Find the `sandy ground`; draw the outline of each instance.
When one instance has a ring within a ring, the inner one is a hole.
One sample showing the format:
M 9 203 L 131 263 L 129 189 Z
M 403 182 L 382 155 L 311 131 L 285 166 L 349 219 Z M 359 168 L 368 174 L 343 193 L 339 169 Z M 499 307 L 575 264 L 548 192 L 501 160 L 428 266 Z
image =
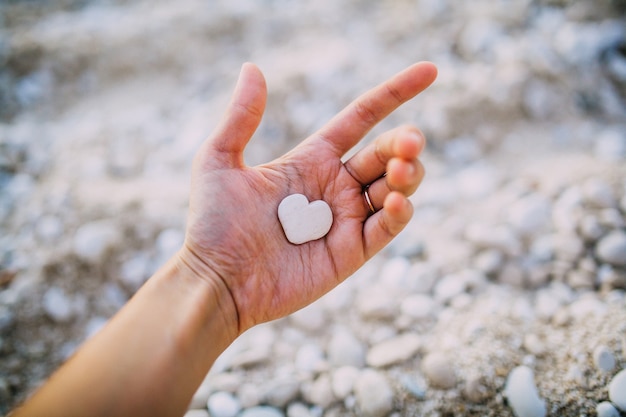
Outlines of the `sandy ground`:
M 315 381 L 333 374 L 331 338 L 337 332 L 352 332 L 366 350 L 398 334 L 413 333 L 420 337 L 420 348 L 410 359 L 379 368 L 394 388 L 393 413 L 400 415 L 513 415 L 502 393 L 505 377 L 514 366 L 525 364 L 534 368 L 537 386 L 551 416 L 595 415 L 595 404 L 607 398 L 606 384 L 626 363 L 626 269 L 597 254 L 602 237 L 626 227 L 626 7 L 623 1 L 356 1 L 317 1 L 307 5 L 285 1 L 0 1 L 0 412 L 7 412 L 53 371 L 87 337 L 98 329 L 177 248 L 183 237 L 191 157 L 205 136 L 217 124 L 243 61 L 257 62 L 266 75 L 269 92 L 267 114 L 245 156 L 250 165 L 266 162 L 291 148 L 362 92 L 417 60 L 431 60 L 441 72 L 435 85 L 377 127 L 365 141 L 400 122 L 418 125 L 430 140 L 424 160 L 428 175 L 415 197 L 416 217 L 399 239 L 343 285 L 297 317 L 280 320 L 242 338 L 207 377 L 206 392 L 227 391 L 247 405 L 270 404 L 290 415 L 289 404 L 303 404 L 311 415 L 360 415 L 353 395 L 332 399 L 310 393 Z M 280 375 L 287 367 L 298 387 L 285 405 L 266 392 L 250 396 L 216 382 L 228 374 L 244 384 Z M 450 389 L 433 389 L 421 367 L 422 359 L 435 349 L 445 352 L 453 363 L 458 382 Z M 300 347 L 317 345 L 325 355 L 326 366 L 305 372 L 294 364 Z M 243 367 L 240 356 L 259 334 L 268 336 L 267 352 Z M 422 316 L 397 304 L 415 293 L 425 295 L 434 305 Z M 592 358 L 596 346 L 607 346 L 617 361 L 612 371 L 599 371 Z M 380 289 L 387 303 L 376 308 L 371 289 Z M 481 279 L 458 278 L 468 271 L 479 271 Z M 467 394 L 478 383 L 480 395 Z

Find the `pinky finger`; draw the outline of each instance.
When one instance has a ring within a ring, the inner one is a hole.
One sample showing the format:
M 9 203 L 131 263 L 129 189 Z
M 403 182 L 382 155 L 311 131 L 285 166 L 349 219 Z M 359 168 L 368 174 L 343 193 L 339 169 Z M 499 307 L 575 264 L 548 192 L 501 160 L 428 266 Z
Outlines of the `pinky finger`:
M 405 196 L 401 193 L 396 191 L 391 191 L 384 200 L 384 208 L 368 218 L 364 225 L 364 250 L 367 258 L 369 259 L 387 245 L 396 236 L 403 230 L 410 220 L 413 214 L 413 206 Z

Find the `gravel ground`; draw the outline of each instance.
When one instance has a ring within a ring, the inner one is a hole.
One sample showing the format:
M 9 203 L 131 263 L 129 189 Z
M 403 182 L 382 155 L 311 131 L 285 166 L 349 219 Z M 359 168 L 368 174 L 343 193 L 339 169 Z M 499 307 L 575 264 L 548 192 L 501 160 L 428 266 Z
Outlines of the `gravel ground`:
M 266 75 L 269 91 L 267 114 L 245 156 L 249 165 L 266 162 L 288 150 L 321 125 L 357 95 L 415 61 L 432 60 L 441 70 L 436 84 L 376 128 L 366 140 L 399 123 L 414 123 L 426 133 L 430 143 L 423 161 L 428 175 L 413 199 L 416 209 L 413 221 L 392 245 L 319 302 L 285 319 L 259 326 L 245 334 L 220 358 L 193 399 L 188 417 L 271 416 L 513 416 L 517 395 L 536 391 L 549 416 L 594 416 L 601 401 L 625 402 L 624 393 L 609 398 L 609 383 L 626 364 L 626 3 L 620 0 L 394 1 L 323 0 L 304 5 L 287 1 L 114 0 L 0 1 L 0 413 L 6 413 L 46 378 L 87 337 L 97 331 L 183 242 L 191 157 L 204 137 L 217 124 L 243 61 L 257 62 Z M 513 369 L 532 370 L 531 383 L 504 390 Z

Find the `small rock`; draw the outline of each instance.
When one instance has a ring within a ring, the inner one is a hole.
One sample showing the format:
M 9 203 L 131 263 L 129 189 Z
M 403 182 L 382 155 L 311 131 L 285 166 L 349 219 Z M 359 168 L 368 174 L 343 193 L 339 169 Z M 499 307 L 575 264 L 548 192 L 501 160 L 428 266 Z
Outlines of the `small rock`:
M 309 343 L 300 347 L 296 354 L 295 363 L 296 369 L 303 371 L 315 371 L 323 367 L 326 362 L 323 351 L 317 344 Z
M 593 358 L 595 366 L 600 370 L 605 372 L 609 372 L 613 370 L 615 366 L 615 358 L 613 354 L 607 346 L 601 345 L 594 350 L 593 354 Z
M 109 249 L 115 246 L 121 236 L 114 221 L 104 220 L 100 220 L 84 224 L 78 228 L 74 236 L 73 247 L 75 252 L 79 257 L 92 262 L 99 262 Z
M 461 274 L 449 274 L 440 279 L 434 290 L 435 299 L 441 303 L 446 303 L 456 296 L 465 292 L 467 288 L 467 283 Z
M 237 390 L 236 395 L 239 400 L 240 404 L 242 408 L 250 408 L 258 405 L 261 403 L 262 395 L 260 391 L 262 389 L 259 385 L 251 383 L 247 383 L 240 386 Z M 276 405 L 272 403 L 268 400 L 269 405 Z
M 49 317 L 58 322 L 67 322 L 73 315 L 72 302 L 62 289 L 57 287 L 51 287 L 46 292 L 43 298 L 43 308 Z
M 587 383 L 583 369 L 579 365 L 575 364 L 571 364 L 567 371 L 565 375 L 565 381 L 571 381 L 575 383 L 582 388 L 586 388 Z
M 626 266 L 626 233 L 623 231 L 613 231 L 601 239 L 596 246 L 596 254 L 600 260 L 615 266 Z
M 608 208 L 616 206 L 616 199 L 610 185 L 601 179 L 595 178 L 591 178 L 583 183 L 582 191 L 586 202 L 594 208 Z
M 393 409 L 393 391 L 387 379 L 380 373 L 371 369 L 365 369 L 361 374 L 356 384 L 355 389 L 357 404 L 361 416 L 368 417 L 383 417 L 388 415 Z
M 474 267 L 479 270 L 488 275 L 492 275 L 499 271 L 504 263 L 504 256 L 501 251 L 494 249 L 489 249 L 491 250 L 486 250 L 479 253 L 474 260 Z
M 372 347 L 367 355 L 366 361 L 369 366 L 376 367 L 384 367 L 405 361 L 412 357 L 417 352 L 421 345 L 419 335 L 412 333 L 407 333 L 382 342 Z
M 610 402 L 605 401 L 600 403 L 596 406 L 596 409 L 597 417 L 620 417 L 620 413 L 619 412 Z
M 359 376 L 359 369 L 349 366 L 343 366 L 333 371 L 332 376 L 332 387 L 334 395 L 339 399 L 344 399 L 352 393 L 355 384 Z
M 122 282 L 132 290 L 137 290 L 146 280 L 149 276 L 151 271 L 150 269 L 151 262 L 149 256 L 145 253 L 139 253 L 122 264 L 119 276 Z
M 306 405 L 299 402 L 290 404 L 287 408 L 287 417 L 314 417 L 314 416 Z
M 326 317 L 324 312 L 319 303 L 314 303 L 290 315 L 290 321 L 297 327 L 306 331 L 316 331 L 321 329 L 326 323 Z
M 442 353 L 435 352 L 427 355 L 423 360 L 421 368 L 430 385 L 436 388 L 445 389 L 449 389 L 455 386 L 457 381 L 451 358 Z
M 471 402 L 475 403 L 479 403 L 483 401 L 493 394 L 489 390 L 484 383 L 483 378 L 479 377 L 472 377 L 466 381 L 465 385 L 462 392 L 464 397 Z
M 284 414 L 278 409 L 273 407 L 265 406 L 259 406 L 251 408 L 242 411 L 237 417 L 284 417 Z
M 302 391 L 303 396 L 306 401 L 322 408 L 328 408 L 332 403 L 336 401 L 336 397 L 334 395 L 330 376 L 328 374 L 324 373 L 317 378 L 313 383 L 303 386 Z
M 409 296 L 402 301 L 401 308 L 402 313 L 414 319 L 424 319 L 432 316 L 437 304 L 435 302 L 430 296 L 423 294 L 415 294 Z
M 498 281 L 504 284 L 507 284 L 517 288 L 524 288 L 526 280 L 526 275 L 524 270 L 521 266 L 514 263 L 507 263 L 500 271 L 498 277 Z
M 594 140 L 594 153 L 597 158 L 609 161 L 618 161 L 625 157 L 626 157 L 626 135 L 621 131 L 617 129 L 609 129 L 600 133 Z
M 290 375 L 286 376 L 283 376 L 269 382 L 264 397 L 267 404 L 279 408 L 283 408 L 297 397 L 300 390 L 300 384 L 296 378 Z
M 235 417 L 241 408 L 239 401 L 232 394 L 221 391 L 222 392 L 217 392 L 211 395 L 208 400 L 207 405 L 209 412 L 212 417 Z
M 359 368 L 365 364 L 365 346 L 351 333 L 346 329 L 338 329 L 333 334 L 328 344 L 327 350 L 329 362 L 335 366 L 353 366 Z
M 357 299 L 356 307 L 362 317 L 366 319 L 390 319 L 395 317 L 396 313 L 397 303 L 395 303 L 395 295 L 384 286 L 379 284 L 371 287 L 361 292 Z
M 581 235 L 585 240 L 589 242 L 593 242 L 600 238 L 605 232 L 597 217 L 592 215 L 586 215 L 581 218 L 579 225 L 579 231 Z
M 521 235 L 528 236 L 541 230 L 549 224 L 551 216 L 551 205 L 548 199 L 538 194 L 531 194 L 513 204 L 509 212 L 509 220 L 511 224 Z
M 622 411 L 626 411 L 626 368 L 614 376 L 611 381 L 609 385 L 609 399 L 616 407 Z
M 524 338 L 523 347 L 530 353 L 536 356 L 541 356 L 545 352 L 545 348 L 544 344 L 537 335 L 530 333 L 532 334 L 527 334 Z
M 47 243 L 53 242 L 60 238 L 64 232 L 64 228 L 63 224 L 59 218 L 55 216 L 51 215 L 44 215 L 36 222 L 36 232 L 41 241 Z
M 590 272 L 582 270 L 573 270 L 566 273 L 566 278 L 568 285 L 575 289 L 593 289 L 595 284 L 595 275 Z
M 504 393 L 507 398 L 509 404 L 517 417 L 545 417 L 546 413 L 546 407 L 544 402 L 539 396 L 534 380 L 533 370 L 525 366 L 518 366 L 509 373 L 506 383 Z

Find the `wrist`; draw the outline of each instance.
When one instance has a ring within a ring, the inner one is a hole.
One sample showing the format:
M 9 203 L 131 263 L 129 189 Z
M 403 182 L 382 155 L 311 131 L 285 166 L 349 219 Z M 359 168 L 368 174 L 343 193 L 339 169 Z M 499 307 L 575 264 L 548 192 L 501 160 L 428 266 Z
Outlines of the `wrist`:
M 183 279 L 189 285 L 204 293 L 208 304 L 215 307 L 211 313 L 212 317 L 206 318 L 213 320 L 220 318 L 224 326 L 224 331 L 228 334 L 229 343 L 231 342 L 242 333 L 237 305 L 230 288 L 227 283 L 225 277 L 218 273 L 215 267 L 203 260 L 192 248 L 185 244 L 174 256 L 172 260 L 173 263 Z

